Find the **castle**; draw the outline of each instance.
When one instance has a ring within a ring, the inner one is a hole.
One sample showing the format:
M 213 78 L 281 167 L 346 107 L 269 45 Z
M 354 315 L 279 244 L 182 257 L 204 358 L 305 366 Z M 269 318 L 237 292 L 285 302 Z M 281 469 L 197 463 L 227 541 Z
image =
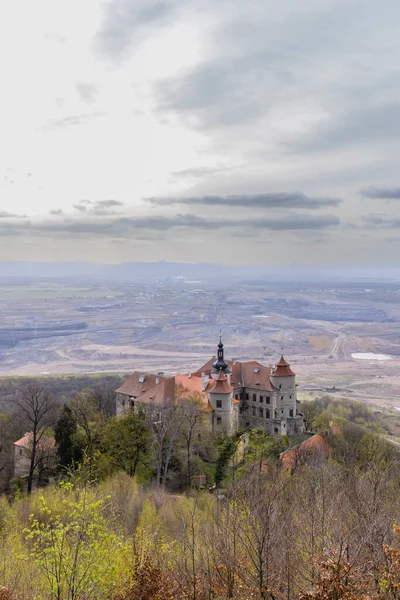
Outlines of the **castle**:
M 224 347 L 220 336 L 217 355 L 195 372 L 167 377 L 162 374 L 157 375 L 146 373 L 134 372 L 116 391 L 116 415 L 123 414 L 127 409 L 178 401 L 184 390 L 185 397 L 196 397 L 202 401 L 210 428 L 215 432 L 222 431 L 231 434 L 240 428 L 247 429 L 262 427 L 267 432 L 272 434 L 291 435 L 304 432 L 303 416 L 299 411 L 300 402 L 296 398 L 295 374 L 282 355 L 280 359 L 273 368 L 267 367 L 256 361 L 243 362 L 224 360 Z

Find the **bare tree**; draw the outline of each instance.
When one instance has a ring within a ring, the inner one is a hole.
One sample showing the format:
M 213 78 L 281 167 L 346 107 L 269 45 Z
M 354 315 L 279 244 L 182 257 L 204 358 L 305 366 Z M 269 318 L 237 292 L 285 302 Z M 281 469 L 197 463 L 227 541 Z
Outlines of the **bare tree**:
M 157 405 L 147 405 L 143 407 L 147 423 L 152 435 L 155 454 L 156 477 L 157 485 L 165 487 L 171 459 L 175 445 L 185 418 L 182 407 L 171 402 L 167 402 Z
M 183 414 L 183 420 L 181 430 L 182 436 L 184 440 L 186 453 L 188 486 L 191 484 L 192 468 L 191 462 L 195 435 L 200 425 L 203 412 L 203 408 L 200 397 L 193 396 L 182 402 Z
M 97 403 L 98 407 L 98 410 L 102 412 L 107 419 L 108 419 L 116 415 L 116 405 L 115 392 L 113 388 L 107 387 L 97 387 L 90 391 L 93 397 Z
M 257 474 L 252 473 L 247 479 L 242 481 L 237 490 L 237 504 L 240 511 L 240 521 L 238 525 L 238 535 L 241 546 L 248 558 L 249 564 L 248 568 L 241 570 L 238 574 L 249 587 L 258 589 L 259 597 L 265 600 L 276 600 L 277 596 L 276 591 L 280 581 L 281 569 L 281 557 L 279 556 L 281 547 L 281 534 L 284 527 L 289 525 L 284 521 L 287 516 L 287 511 L 282 510 L 282 501 L 288 482 L 279 470 L 270 466 L 267 478 L 260 479 Z
M 30 447 L 30 461 L 27 490 L 29 495 L 32 491 L 33 481 L 35 470 L 41 457 L 39 449 L 41 442 L 49 428 L 54 424 L 56 413 L 56 403 L 49 393 L 39 384 L 34 382 L 27 385 L 19 391 L 19 399 L 17 403 L 17 411 L 22 418 L 28 429 L 31 434 Z

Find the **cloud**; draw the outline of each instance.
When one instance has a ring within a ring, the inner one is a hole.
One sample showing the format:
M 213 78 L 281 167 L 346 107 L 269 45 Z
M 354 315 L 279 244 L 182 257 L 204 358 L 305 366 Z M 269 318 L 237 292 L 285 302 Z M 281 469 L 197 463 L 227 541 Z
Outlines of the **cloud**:
M 102 200 L 94 202 L 94 203 L 97 207 L 106 208 L 119 207 L 124 205 L 124 203 L 120 201 L 112 199 L 108 199 L 110 200 Z
M 98 88 L 94 84 L 86 82 L 80 82 L 76 84 L 76 89 L 82 101 L 88 104 L 92 104 L 95 102 L 98 92 Z
M 389 188 L 383 187 L 378 187 L 373 186 L 360 190 L 360 194 L 364 197 L 374 199 L 400 199 L 400 187 Z
M 400 103 L 396 101 L 390 101 L 375 103 L 371 106 L 359 106 L 346 109 L 339 107 L 332 110 L 326 125 L 321 125 L 318 129 L 308 133 L 294 145 L 298 151 L 317 151 L 356 146 L 362 143 L 396 140 L 400 137 Z M 378 91 L 375 85 L 371 84 L 370 88 L 365 91 L 367 97 L 375 98 Z M 361 90 L 357 90 L 359 95 Z M 368 104 L 368 100 L 364 101 Z
M 242 235 L 246 235 L 246 229 L 249 236 L 254 237 L 255 233 L 265 231 L 295 231 L 320 230 L 340 225 L 340 220 L 335 216 L 329 215 L 310 217 L 298 214 L 285 218 L 258 218 L 236 220 L 230 219 L 209 219 L 190 214 L 179 214 L 171 217 L 161 215 L 145 216 L 130 216 L 114 218 L 97 218 L 89 216 L 83 219 L 75 219 L 32 221 L 24 223 L 23 227 L 16 224 L 9 226 L 7 231 L 0 225 L 0 235 L 53 235 L 57 234 L 80 235 L 97 235 L 113 238 L 120 237 L 135 238 L 137 232 L 147 232 L 148 237 L 153 238 L 155 233 L 172 231 L 178 229 L 194 232 L 214 231 L 221 230 L 231 231 L 238 230 Z
M 53 119 L 48 121 L 42 129 L 49 129 L 51 130 L 56 129 L 60 129 L 79 126 L 87 124 L 94 118 L 104 117 L 106 113 L 98 112 L 84 114 L 71 115 L 58 119 Z
M 88 209 L 85 201 L 79 201 L 81 202 L 77 204 L 73 204 L 73 208 L 78 211 L 81 212 L 86 212 Z
M 100 55 L 114 61 L 120 61 L 131 47 L 138 44 L 146 28 L 162 23 L 168 17 L 175 7 L 174 3 L 166 0 L 109 0 L 105 5 L 102 25 L 95 37 L 95 48 Z
M 62 209 L 52 209 L 54 210 L 50 210 L 50 214 L 53 215 L 62 215 L 63 213 Z
M 363 222 L 372 227 L 377 228 L 395 229 L 400 228 L 400 218 L 392 218 L 384 216 L 374 214 L 370 214 L 362 217 Z
M 120 201 L 112 199 L 95 201 L 85 199 L 78 202 L 80 203 L 73 204 L 73 208 L 78 211 L 82 213 L 88 213 L 99 216 L 104 215 L 113 215 L 119 213 L 111 209 L 124 206 L 124 203 Z
M 13 218 L 24 218 L 24 215 L 20 215 L 13 213 L 12 213 L 5 211 L 0 211 L 0 219 Z
M 301 192 L 286 193 L 286 192 L 276 193 L 250 194 L 220 196 L 216 195 L 193 197 L 172 198 L 160 197 L 148 198 L 147 201 L 155 205 L 167 205 L 172 204 L 229 207 L 237 207 L 246 208 L 251 207 L 272 209 L 279 208 L 285 209 L 289 208 L 302 209 L 318 209 L 330 206 L 339 206 L 342 201 L 336 198 L 312 198 Z

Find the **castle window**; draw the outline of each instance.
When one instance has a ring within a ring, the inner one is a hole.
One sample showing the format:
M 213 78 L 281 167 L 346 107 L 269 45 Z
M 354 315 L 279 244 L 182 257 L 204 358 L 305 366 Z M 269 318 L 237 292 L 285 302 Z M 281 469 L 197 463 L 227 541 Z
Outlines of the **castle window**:
M 124 408 L 126 404 L 126 400 L 124 399 L 122 399 L 121 403 Z
M 278 434 L 276 433 L 278 433 L 278 428 L 274 428 L 274 433 Z
M 217 417 L 217 425 L 220 425 L 221 423 L 221 417 Z
M 133 408 L 134 408 L 135 404 L 134 400 L 132 399 L 130 399 L 129 404 L 130 402 L 130 407 Z
M 259 416 L 262 417 L 264 416 L 263 412 L 263 408 L 260 407 L 259 410 Z
M 253 407 L 252 413 L 254 417 L 255 415 L 256 417 L 256 407 Z
M 266 403 L 269 404 L 270 404 L 270 398 L 268 395 L 266 398 Z
M 292 395 L 290 395 L 290 399 L 292 399 Z
M 270 419 L 270 412 L 267 408 L 266 410 L 266 418 L 269 419 Z
M 290 409 L 289 413 L 290 417 L 293 417 L 293 409 Z
M 281 400 L 283 400 L 283 396 L 281 396 Z
M 19 454 L 21 457 L 23 453 L 22 449 L 19 449 Z
M 216 400 L 216 408 L 222 408 L 222 401 L 220 400 Z
M 245 395 L 245 400 L 249 400 L 249 395 L 247 392 Z
M 263 403 L 264 399 L 263 396 L 260 396 L 260 403 Z
M 279 389 L 282 389 L 282 384 L 280 384 L 279 387 Z
M 250 424 L 247 420 L 246 423 L 246 427 L 249 427 Z
M 256 402 L 256 394 L 253 394 L 252 397 L 253 401 Z
M 276 420 L 277 416 L 277 411 L 275 411 L 274 413 L 274 417 Z

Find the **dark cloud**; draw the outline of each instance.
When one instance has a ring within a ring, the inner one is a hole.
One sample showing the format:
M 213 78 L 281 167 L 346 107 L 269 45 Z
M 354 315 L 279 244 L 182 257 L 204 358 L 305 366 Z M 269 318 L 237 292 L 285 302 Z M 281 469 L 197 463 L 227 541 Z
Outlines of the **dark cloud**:
M 372 142 L 376 143 L 380 141 L 397 140 L 400 135 L 400 102 L 385 102 L 371 106 L 359 106 L 349 109 L 332 109 L 328 124 L 310 132 L 293 145 L 297 151 L 320 151 L 355 146 Z M 378 90 L 373 85 L 366 93 L 366 97 L 374 97 Z
M 98 207 L 105 208 L 109 208 L 122 206 L 125 204 L 122 202 L 117 200 L 111 199 L 107 200 L 102 200 L 94 202 L 94 204 Z
M 392 218 L 387 216 L 383 216 L 374 214 L 370 214 L 362 217 L 363 222 L 369 226 L 375 228 L 395 229 L 400 228 L 400 218 Z
M 363 197 L 374 199 L 400 199 L 400 187 L 391 188 L 370 186 L 359 191 Z
M 80 82 L 76 84 L 76 89 L 80 97 L 85 103 L 89 104 L 93 104 L 95 101 L 98 93 L 98 89 L 94 84 L 86 82 Z
M 124 206 L 124 203 L 120 201 L 112 199 L 107 200 L 91 201 L 85 199 L 76 204 L 73 204 L 73 208 L 78 211 L 82 213 L 87 213 L 93 215 L 100 216 L 115 215 L 119 213 L 112 209 L 117 208 Z
M 314 217 L 309 217 L 302 215 L 292 215 L 288 218 L 255 218 L 238 220 L 228 219 L 209 219 L 190 214 L 180 214 L 170 217 L 156 215 L 143 217 L 95 218 L 89 216 L 84 219 L 67 219 L 54 221 L 26 222 L 23 227 L 15 224 L 7 229 L 0 226 L 0 235 L 40 235 L 47 234 L 52 235 L 64 233 L 70 235 L 98 235 L 108 237 L 135 237 L 137 231 L 147 231 L 151 238 L 155 232 L 166 232 L 176 229 L 195 231 L 237 230 L 245 235 L 246 229 L 251 236 L 264 230 L 275 231 L 295 231 L 320 230 L 340 225 L 340 221 L 337 217 L 330 215 Z
M 105 5 L 102 27 L 95 37 L 95 48 L 99 54 L 113 60 L 120 60 L 131 47 L 138 44 L 144 32 L 149 26 L 153 26 L 163 22 L 170 14 L 173 10 L 175 6 L 174 2 L 166 0 L 110 0 Z
M 12 213 L 5 211 L 0 211 L 0 219 L 9 218 L 24 218 L 24 215 L 17 215 L 19 214 Z
M 155 205 L 165 205 L 172 204 L 189 205 L 212 206 L 249 208 L 247 207 L 270 208 L 318 209 L 330 206 L 339 206 L 342 201 L 336 198 L 312 198 L 301 192 L 286 193 L 285 191 L 279 193 L 248 194 L 238 195 L 228 195 L 226 196 L 214 195 L 195 197 L 171 198 L 157 197 L 146 199 L 151 203 Z
M 88 209 L 86 205 L 87 204 L 82 201 L 81 202 L 77 204 L 73 204 L 73 208 L 76 210 L 80 212 L 86 212 Z
M 63 213 L 62 209 L 52 209 L 54 210 L 50 210 L 50 214 L 53 215 L 62 215 Z
M 269 54 L 268 52 L 261 57 L 251 56 L 237 60 L 220 63 L 210 63 L 204 64 L 186 75 L 173 79 L 159 82 L 154 90 L 160 111 L 175 112 L 182 117 L 187 117 L 190 123 L 196 127 L 204 128 L 223 127 L 254 122 L 271 107 L 271 95 L 278 84 L 277 80 L 285 79 L 285 73 L 271 71 L 269 75 L 265 73 L 261 81 L 259 72 L 257 68 L 257 61 L 263 62 L 265 71 L 267 67 Z M 244 89 L 246 78 L 248 87 Z

